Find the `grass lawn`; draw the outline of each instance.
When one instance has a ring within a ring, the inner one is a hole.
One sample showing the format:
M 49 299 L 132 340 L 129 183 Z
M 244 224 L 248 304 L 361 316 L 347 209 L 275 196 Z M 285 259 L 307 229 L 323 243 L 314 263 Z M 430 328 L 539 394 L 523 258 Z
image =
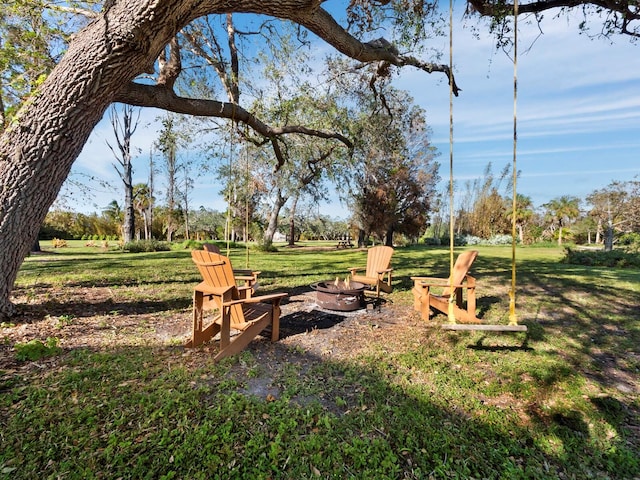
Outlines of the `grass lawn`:
M 214 365 L 215 343 L 191 350 L 181 346 L 190 329 L 192 287 L 201 280 L 187 250 L 133 254 L 70 243 L 68 247 L 27 258 L 21 270 L 13 297 L 21 313 L 13 322 L 0 325 L 0 479 L 66 478 L 237 479 L 411 478 L 640 479 L 640 270 L 563 265 L 560 248 L 518 248 L 518 319 L 529 327 L 528 333 L 446 332 L 437 326 L 447 319 L 442 314 L 425 323 L 413 309 L 410 276 L 448 276 L 448 249 L 422 246 L 396 248 L 393 259 L 394 291 L 378 311 L 326 316 L 304 304 L 313 282 L 345 276 L 348 267 L 364 265 L 367 253 L 358 249 L 281 248 L 275 253 L 250 252 L 249 266 L 260 271 L 260 292 L 287 291 L 291 296 L 283 305 L 282 340 L 274 344 L 260 338 L 241 354 Z M 472 271 L 478 282 L 478 315 L 487 323 L 507 323 L 511 272 L 510 247 L 481 247 Z M 235 267 L 246 267 L 246 250 L 234 249 L 230 254 Z

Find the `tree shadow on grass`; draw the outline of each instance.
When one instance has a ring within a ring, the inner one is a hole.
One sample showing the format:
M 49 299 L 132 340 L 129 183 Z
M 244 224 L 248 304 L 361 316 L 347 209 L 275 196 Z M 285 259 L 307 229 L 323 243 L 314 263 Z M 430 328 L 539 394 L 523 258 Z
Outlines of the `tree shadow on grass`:
M 584 416 L 574 409 L 555 408 L 550 413 L 531 405 L 520 411 L 516 406 L 488 397 L 482 404 L 457 395 L 457 376 L 441 376 L 437 383 L 417 381 L 424 372 L 399 370 L 397 361 L 357 362 L 330 359 L 283 343 L 255 342 L 244 352 L 215 365 L 207 348 L 190 350 L 186 355 L 179 347 L 134 347 L 96 352 L 78 350 L 56 360 L 55 375 L 45 375 L 50 369 L 24 369 L 18 377 L 6 382 L 11 408 L 5 408 L 2 467 L 17 479 L 33 477 L 81 476 L 88 467 L 106 477 L 159 477 L 205 478 L 214 470 L 217 478 L 527 478 L 631 478 L 639 473 L 627 456 L 632 454 L 622 434 L 613 449 L 592 439 Z M 613 425 L 620 425 L 620 406 L 602 406 L 616 411 Z M 73 432 L 73 442 L 60 441 Z

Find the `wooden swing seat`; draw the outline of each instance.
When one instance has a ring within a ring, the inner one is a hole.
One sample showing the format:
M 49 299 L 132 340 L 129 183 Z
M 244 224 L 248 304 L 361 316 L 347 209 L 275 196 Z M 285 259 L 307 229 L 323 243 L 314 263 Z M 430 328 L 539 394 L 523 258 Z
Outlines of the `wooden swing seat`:
M 524 332 L 528 331 L 527 325 L 515 325 L 485 324 L 442 324 L 441 328 L 446 330 L 465 331 L 485 331 L 508 332 Z

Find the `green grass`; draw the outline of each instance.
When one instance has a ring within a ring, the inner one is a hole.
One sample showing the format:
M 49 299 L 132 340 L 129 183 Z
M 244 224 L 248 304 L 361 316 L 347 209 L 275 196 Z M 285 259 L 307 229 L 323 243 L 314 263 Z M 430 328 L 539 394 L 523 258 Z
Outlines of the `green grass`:
M 359 326 L 361 338 L 343 339 L 354 344 L 353 354 L 341 357 L 321 356 L 289 343 L 261 344 L 214 365 L 208 348 L 186 351 L 173 340 L 78 347 L 34 361 L 15 360 L 14 336 L 26 322 L 46 323 L 45 311 L 54 316 L 59 333 L 91 322 L 109 329 L 111 314 L 130 320 L 133 335 L 151 327 L 149 317 L 188 315 L 192 288 L 200 279 L 187 251 L 132 254 L 81 247 L 70 241 L 70 247 L 26 259 L 15 290 L 24 316 L 0 327 L 0 354 L 6 358 L 0 373 L 0 478 L 281 478 L 285 479 L 346 478 L 522 478 L 591 478 L 632 479 L 640 477 L 640 403 L 638 398 L 640 270 L 562 265 L 560 248 L 518 248 L 518 316 L 529 328 L 529 334 L 446 332 L 423 322 L 412 312 L 411 275 L 447 276 L 449 255 L 445 248 L 405 247 L 394 252 L 394 290 L 381 312 L 406 312 L 388 324 Z M 259 270 L 263 291 L 296 291 L 316 281 L 345 276 L 348 267 L 363 265 L 366 253 L 356 250 L 310 250 L 281 248 L 275 253 L 250 252 L 250 266 Z M 507 322 L 511 248 L 482 246 L 473 271 L 479 282 L 478 311 L 485 322 Z M 93 305 L 83 296 L 97 287 L 111 291 L 113 303 Z M 245 267 L 246 251 L 235 248 L 230 255 L 236 267 Z

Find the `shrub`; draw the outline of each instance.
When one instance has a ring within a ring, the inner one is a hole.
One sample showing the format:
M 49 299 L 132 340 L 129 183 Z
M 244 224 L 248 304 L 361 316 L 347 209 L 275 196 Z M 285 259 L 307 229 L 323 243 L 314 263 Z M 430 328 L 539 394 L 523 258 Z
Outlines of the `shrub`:
M 599 250 L 594 251 L 576 250 L 569 248 L 565 248 L 565 255 L 562 260 L 563 263 L 588 266 L 627 268 L 640 268 L 640 256 L 620 250 L 607 251 Z
M 15 345 L 16 357 L 19 361 L 27 361 L 25 360 L 34 361 L 43 358 L 57 355 L 63 351 L 58 345 L 58 341 L 56 338 L 48 337 L 45 344 L 39 340 L 32 340 L 24 344 L 18 343 Z
M 632 233 L 627 233 L 620 236 L 618 240 L 618 245 L 625 247 L 628 251 L 632 252 L 636 252 L 636 253 L 640 251 L 640 233 L 630 232 Z
M 514 238 L 510 235 L 504 234 L 499 234 L 493 236 L 487 240 L 485 244 L 488 245 L 511 245 Z M 516 241 L 518 241 L 517 238 Z
M 60 248 L 67 247 L 67 241 L 63 239 L 54 238 L 53 240 L 52 238 L 52 244 L 53 248 Z
M 272 244 L 260 244 L 256 245 L 255 249 L 260 252 L 277 252 L 278 250 L 276 246 Z
M 202 242 L 194 240 L 185 240 L 180 244 L 180 248 L 183 249 L 191 250 L 196 249 L 202 249 Z
M 167 242 L 155 240 L 140 240 L 126 243 L 123 248 L 131 253 L 153 252 L 160 251 L 170 251 L 172 246 Z
M 436 237 L 427 237 L 423 239 L 423 240 L 426 245 L 437 246 L 441 245 L 441 241 L 440 238 Z
M 458 236 L 454 236 L 454 246 L 463 246 L 467 245 L 465 237 Z M 441 244 L 444 245 L 449 245 L 450 243 L 450 237 L 448 236 L 443 236 L 441 239 Z
M 470 235 L 468 235 L 464 237 L 467 245 L 480 245 L 484 243 L 486 241 L 481 238 L 476 236 Z

